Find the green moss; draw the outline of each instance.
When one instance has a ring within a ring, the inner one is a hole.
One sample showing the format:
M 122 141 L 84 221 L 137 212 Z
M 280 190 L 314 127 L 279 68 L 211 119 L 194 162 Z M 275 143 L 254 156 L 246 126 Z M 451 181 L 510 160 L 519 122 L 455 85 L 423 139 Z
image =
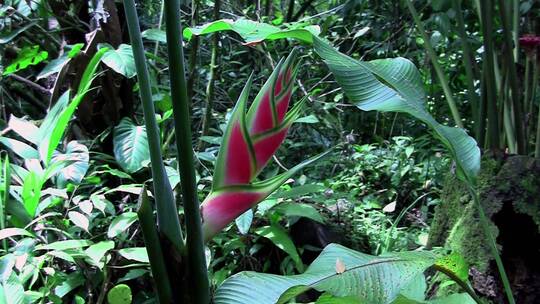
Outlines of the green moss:
M 453 174 L 449 174 L 446 179 L 441 197 L 441 204 L 435 209 L 435 216 L 431 226 L 429 241 L 429 246 L 442 246 L 463 256 L 468 263 L 481 271 L 485 271 L 487 268 L 491 259 L 490 251 L 486 241 L 484 232 L 480 224 L 478 217 L 477 210 L 467 189 L 467 185 L 456 178 Z M 482 167 L 478 179 L 478 188 L 481 193 L 486 189 L 493 187 L 493 177 L 497 174 L 501 167 L 500 162 L 490 158 L 484 158 L 482 161 Z M 491 203 L 489 204 L 483 204 L 486 214 L 490 216 L 496 213 L 502 207 L 502 203 Z M 495 224 L 491 226 L 492 232 L 495 237 L 499 234 Z
M 429 245 L 434 246 L 442 246 L 454 252 L 461 254 L 470 265 L 475 267 L 482 272 L 486 272 L 492 258 L 482 227 L 479 220 L 476 207 L 467 192 L 466 185 L 460 181 L 453 175 L 448 175 L 441 196 L 441 203 L 436 209 L 430 232 Z M 540 229 L 540 176 L 540 161 L 524 156 L 511 156 L 503 163 L 497 160 L 486 157 L 482 159 L 482 168 L 478 178 L 478 190 L 480 194 L 481 203 L 488 218 L 492 218 L 497 213 L 502 210 L 503 204 L 511 203 L 515 212 L 531 216 Z M 491 233 L 496 238 L 499 233 L 495 224 L 490 222 Z

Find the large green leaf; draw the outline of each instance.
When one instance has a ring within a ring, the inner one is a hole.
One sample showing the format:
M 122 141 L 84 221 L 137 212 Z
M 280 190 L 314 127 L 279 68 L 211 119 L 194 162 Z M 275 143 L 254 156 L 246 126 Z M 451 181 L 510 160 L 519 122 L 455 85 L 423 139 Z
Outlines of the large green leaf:
M 220 304 L 245 303 L 285 303 L 299 294 L 311 288 L 321 291 L 325 291 L 337 297 L 353 296 L 363 303 L 391 303 L 401 292 L 406 287 L 426 269 L 434 263 L 435 257 L 429 252 L 405 252 L 377 257 L 357 252 L 336 244 L 331 244 L 325 248 L 319 256 L 302 275 L 283 276 L 251 272 L 242 272 L 233 276 L 225 281 L 216 292 L 215 303 Z M 336 267 L 338 263 L 344 266 L 344 270 Z
M 149 150 L 146 130 L 145 126 L 141 126 L 135 125 L 129 118 L 124 118 L 114 129 L 114 140 L 113 138 L 114 154 L 119 165 L 127 172 L 132 173 L 141 169 L 150 158 L 150 154 Z
M 474 139 L 468 135 L 463 129 L 444 126 L 437 122 L 428 112 L 425 108 L 426 98 L 420 74 L 412 62 L 403 58 L 397 58 L 377 60 L 366 62 L 356 60 L 339 52 L 321 38 L 314 37 L 314 46 L 316 51 L 323 59 L 346 94 L 356 106 L 365 111 L 376 110 L 380 111 L 403 112 L 407 113 L 426 123 L 435 133 L 440 140 L 445 144 L 452 154 L 454 159 L 458 165 L 458 169 L 461 177 L 469 182 L 474 183 L 480 167 L 480 151 Z
M 313 34 L 318 35 L 320 29 L 316 26 L 280 28 L 269 24 L 261 23 L 245 19 L 239 19 L 235 21 L 227 19 L 222 19 L 198 27 L 190 28 L 186 28 L 183 33 L 184 38 L 188 40 L 194 35 L 202 35 L 217 32 L 230 30 L 239 34 L 246 42 L 246 44 L 253 44 L 258 43 L 264 40 L 273 40 L 287 38 L 291 38 L 310 43 L 313 42 Z
M 106 45 L 109 49 L 104 55 L 102 59 L 103 63 L 104 63 L 116 72 L 128 78 L 132 78 L 136 75 L 136 71 L 132 48 L 130 45 L 125 44 L 121 44 L 117 49 L 112 48 L 110 45 Z
M 280 28 L 269 25 L 243 19 L 233 21 L 224 19 L 216 21 L 197 27 L 184 30 L 184 36 L 201 35 L 221 31 L 233 31 L 240 35 L 248 44 L 254 44 L 266 40 L 290 38 L 313 44 L 315 51 L 323 59 L 346 94 L 355 105 L 365 111 L 375 110 L 380 111 L 403 112 L 409 114 L 422 121 L 433 130 L 435 134 L 449 150 L 457 164 L 459 177 L 474 185 L 480 166 L 480 151 L 475 141 L 462 129 L 445 126 L 437 122 L 425 108 L 426 98 L 419 72 L 412 62 L 403 58 L 382 59 L 368 62 L 356 60 L 340 52 L 332 47 L 329 42 L 318 37 L 318 31 L 316 27 L 298 27 L 293 30 Z

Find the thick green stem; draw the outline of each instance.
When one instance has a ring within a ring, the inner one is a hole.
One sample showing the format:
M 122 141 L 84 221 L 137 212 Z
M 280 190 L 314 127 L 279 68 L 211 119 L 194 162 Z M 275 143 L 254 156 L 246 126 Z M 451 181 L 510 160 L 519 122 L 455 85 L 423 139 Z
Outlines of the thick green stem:
M 170 282 L 168 278 L 164 257 L 158 233 L 153 214 L 153 211 L 146 192 L 146 187 L 143 187 L 141 194 L 139 197 L 139 204 L 137 213 L 151 267 L 152 275 L 155 281 L 155 286 L 160 304 L 172 303 L 173 299 Z
M 173 108 L 178 161 L 186 225 L 187 243 L 187 263 L 189 279 L 193 293 L 193 303 L 208 304 L 210 300 L 209 291 L 209 286 L 201 225 L 201 221 L 197 191 L 191 133 L 189 106 L 186 84 L 184 64 L 184 55 L 182 45 L 182 29 L 180 21 L 180 0 L 165 0 L 165 13 L 167 44 L 168 51 L 171 94 L 173 102 Z
M 493 36 L 492 38 L 493 30 L 492 18 L 493 12 L 493 4 L 491 0 L 480 0 L 480 10 L 482 14 L 482 29 L 484 49 L 484 58 L 483 73 L 485 84 L 485 93 L 488 121 L 487 129 L 489 148 L 494 149 L 500 149 L 500 138 L 498 112 L 497 97 L 496 86 L 494 76 L 494 55 Z
M 468 40 L 468 36 L 466 32 L 465 25 L 462 13 L 461 0 L 452 0 L 453 7 L 456 13 L 457 26 L 463 53 L 463 62 L 466 74 L 467 86 L 467 94 L 471 107 L 474 122 L 476 126 L 480 118 L 479 115 L 479 106 L 478 97 L 475 91 L 474 81 L 476 77 L 475 78 L 474 70 L 475 62 L 473 58 L 472 52 Z M 478 129 L 475 127 L 474 130 Z
M 426 51 L 430 59 L 437 76 L 442 87 L 454 121 L 458 127 L 463 128 L 463 123 L 455 102 L 447 79 L 440 65 L 439 66 L 437 55 L 430 42 L 430 38 L 429 38 L 421 20 L 411 0 L 407 0 L 406 3 L 410 12 L 413 17 L 415 24 L 423 38 Z
M 469 191 L 473 199 L 478 211 L 480 222 L 490 249 L 495 260 L 499 273 L 509 304 L 515 304 L 515 302 L 509 280 L 507 275 L 501 258 L 499 253 L 495 239 L 491 232 L 489 223 L 483 207 L 480 201 L 479 196 L 477 190 L 470 186 Z
M 137 14 L 135 6 L 134 0 L 124 0 L 124 6 L 126 14 L 126 18 L 136 66 L 140 95 L 142 103 L 145 123 L 150 152 L 151 168 L 154 185 L 154 190 L 157 209 L 159 229 L 161 233 L 177 250 L 181 251 L 183 246 L 183 239 L 177 210 L 173 193 L 164 168 L 160 146 L 160 138 L 158 126 L 155 117 L 155 113 L 154 104 L 152 100 L 151 87 L 144 51 Z
M 510 26 L 508 20 L 505 2 L 504 0 L 499 0 L 499 11 L 500 11 L 503 28 L 503 35 L 505 47 L 503 47 L 505 59 L 508 69 L 507 69 L 512 101 L 514 121 L 514 125 L 517 145 L 517 152 L 524 155 L 527 151 L 525 135 L 525 127 L 523 112 L 522 101 L 520 97 L 516 65 L 515 57 L 512 51 L 513 47 L 513 43 Z
M 437 266 L 439 265 L 434 265 L 433 268 L 438 271 L 442 273 L 443 273 L 450 278 L 455 282 L 466 292 L 471 296 L 476 303 L 481 304 L 485 303 L 474 291 L 467 283 L 460 278 L 453 272 L 443 267 Z
M 201 136 L 205 136 L 208 135 L 212 117 L 212 113 L 214 96 L 214 91 L 215 83 L 217 76 L 217 67 L 218 69 L 217 61 L 219 50 L 219 33 L 213 33 L 212 42 L 211 59 L 210 63 L 209 80 L 206 89 L 206 106 L 203 119 Z M 213 20 L 219 20 L 220 12 L 220 0 L 215 0 L 214 5 L 214 13 Z M 200 140 L 199 143 L 199 150 L 204 149 L 204 141 Z

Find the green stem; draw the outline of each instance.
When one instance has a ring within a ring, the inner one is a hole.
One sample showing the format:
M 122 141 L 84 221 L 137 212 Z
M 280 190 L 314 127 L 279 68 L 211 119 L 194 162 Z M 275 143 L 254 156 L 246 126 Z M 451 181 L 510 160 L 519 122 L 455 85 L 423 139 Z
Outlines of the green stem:
M 453 272 L 443 267 L 437 266 L 439 265 L 434 265 L 433 268 L 438 271 L 442 273 L 443 273 L 450 278 L 460 286 L 465 292 L 471 296 L 476 303 L 481 304 L 485 303 L 474 291 L 469 285 L 469 284 L 461 279 Z
M 168 278 L 166 265 L 163 258 L 164 256 L 156 227 L 152 208 L 149 201 L 146 190 L 144 186 L 139 197 L 139 204 L 137 213 L 143 236 L 151 267 L 152 275 L 155 281 L 155 286 L 160 304 L 172 303 L 173 299 L 170 282 Z
M 156 199 L 159 227 L 161 232 L 178 250 L 182 250 L 183 245 L 182 240 L 183 238 L 173 193 L 163 163 L 160 146 L 160 140 L 159 131 L 156 119 L 150 84 L 150 79 L 146 62 L 137 13 L 134 0 L 124 0 L 124 5 L 133 54 L 137 71 L 137 77 L 139 81 L 139 90 L 141 97 L 148 140 L 148 145 L 150 149 L 150 160 L 152 163 L 152 177 L 154 180 L 154 191 Z
M 500 138 L 498 112 L 496 86 L 494 76 L 494 55 L 493 36 L 492 38 L 493 30 L 492 18 L 493 12 L 493 4 L 491 0 L 480 0 L 480 11 L 482 15 L 482 29 L 484 49 L 484 67 L 482 71 L 485 83 L 486 104 L 488 121 L 487 130 L 488 135 L 487 140 L 491 149 L 500 149 Z
M 524 155 L 527 151 L 524 127 L 524 122 L 522 102 L 520 96 L 515 57 L 511 50 L 513 42 L 510 27 L 508 20 L 505 0 L 499 0 L 499 9 L 501 17 L 503 30 L 503 40 L 506 47 L 503 47 L 505 59 L 506 59 L 509 84 L 510 86 L 514 118 L 514 124 L 517 146 L 517 152 Z
M 135 6 L 134 0 L 124 0 L 124 5 L 128 27 L 138 78 L 140 96 L 142 101 L 143 110 L 150 152 L 151 166 L 152 175 L 154 183 L 154 192 L 157 208 L 158 220 L 160 232 L 180 251 L 183 249 L 183 239 L 177 210 L 172 190 L 164 168 L 160 146 L 160 139 L 159 132 L 155 116 L 154 104 L 152 100 L 151 87 L 143 46 L 137 14 Z
M 217 76 L 217 67 L 218 69 L 217 61 L 219 50 L 219 33 L 213 33 L 212 42 L 211 59 L 210 63 L 209 80 L 206 89 L 206 106 L 203 119 L 201 136 L 205 136 L 208 135 L 212 117 L 212 112 L 214 96 L 214 89 L 215 83 Z M 220 0 L 215 0 L 214 5 L 214 13 L 213 20 L 219 20 L 220 12 Z M 203 150 L 205 145 L 204 141 L 200 140 L 199 143 L 199 150 Z
M 463 53 L 463 63 L 465 70 L 466 74 L 467 86 L 467 94 L 470 103 L 474 121 L 476 126 L 477 125 L 480 118 L 479 115 L 479 106 L 478 97 L 475 92 L 475 88 L 474 83 L 475 77 L 473 67 L 474 69 L 475 63 L 470 46 L 468 40 L 468 36 L 466 32 L 465 25 L 462 13 L 461 0 L 452 0 L 453 7 L 456 13 L 457 26 Z M 474 130 L 478 130 L 475 126 Z
M 184 56 L 182 46 L 182 29 L 180 21 L 180 0 L 165 0 L 165 14 L 168 54 L 170 66 L 169 67 L 171 94 L 173 101 L 173 109 L 177 149 L 177 158 L 179 166 L 182 193 L 186 223 L 188 268 L 189 274 L 189 282 L 193 290 L 194 303 L 206 304 L 210 302 L 208 277 L 205 256 L 199 204 L 197 190 L 192 144 L 189 107 L 185 77 Z
M 469 191 L 473 199 L 478 211 L 481 225 L 488 243 L 490 249 L 495 260 L 499 273 L 509 304 L 515 304 L 515 302 L 509 280 L 507 275 L 501 258 L 499 253 L 495 239 L 492 234 L 490 230 L 490 226 L 486 215 L 480 201 L 479 196 L 477 191 L 470 186 L 469 187 Z
M 451 91 L 448 81 L 439 64 L 438 59 L 436 53 L 431 44 L 429 38 L 421 20 L 411 0 L 407 0 L 406 3 L 410 12 L 413 17 L 415 24 L 423 38 L 426 51 L 431 61 L 443 90 L 453 118 L 455 123 L 458 127 L 463 128 L 463 124 L 458 110 Z
M 158 25 L 157 30 L 161 29 L 163 21 L 164 8 L 164 4 L 163 0 L 161 0 L 160 9 L 160 13 L 158 21 Z M 157 57 L 159 49 L 159 41 L 156 41 L 155 43 L 154 50 L 154 54 L 153 52 L 154 57 Z

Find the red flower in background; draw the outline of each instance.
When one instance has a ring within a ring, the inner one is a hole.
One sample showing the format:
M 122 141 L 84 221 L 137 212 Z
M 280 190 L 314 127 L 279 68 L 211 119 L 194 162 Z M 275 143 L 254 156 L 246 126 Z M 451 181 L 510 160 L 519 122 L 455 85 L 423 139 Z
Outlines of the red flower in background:
M 524 48 L 527 51 L 535 51 L 540 45 L 540 36 L 530 35 L 526 35 L 519 38 L 519 42 L 520 46 Z

